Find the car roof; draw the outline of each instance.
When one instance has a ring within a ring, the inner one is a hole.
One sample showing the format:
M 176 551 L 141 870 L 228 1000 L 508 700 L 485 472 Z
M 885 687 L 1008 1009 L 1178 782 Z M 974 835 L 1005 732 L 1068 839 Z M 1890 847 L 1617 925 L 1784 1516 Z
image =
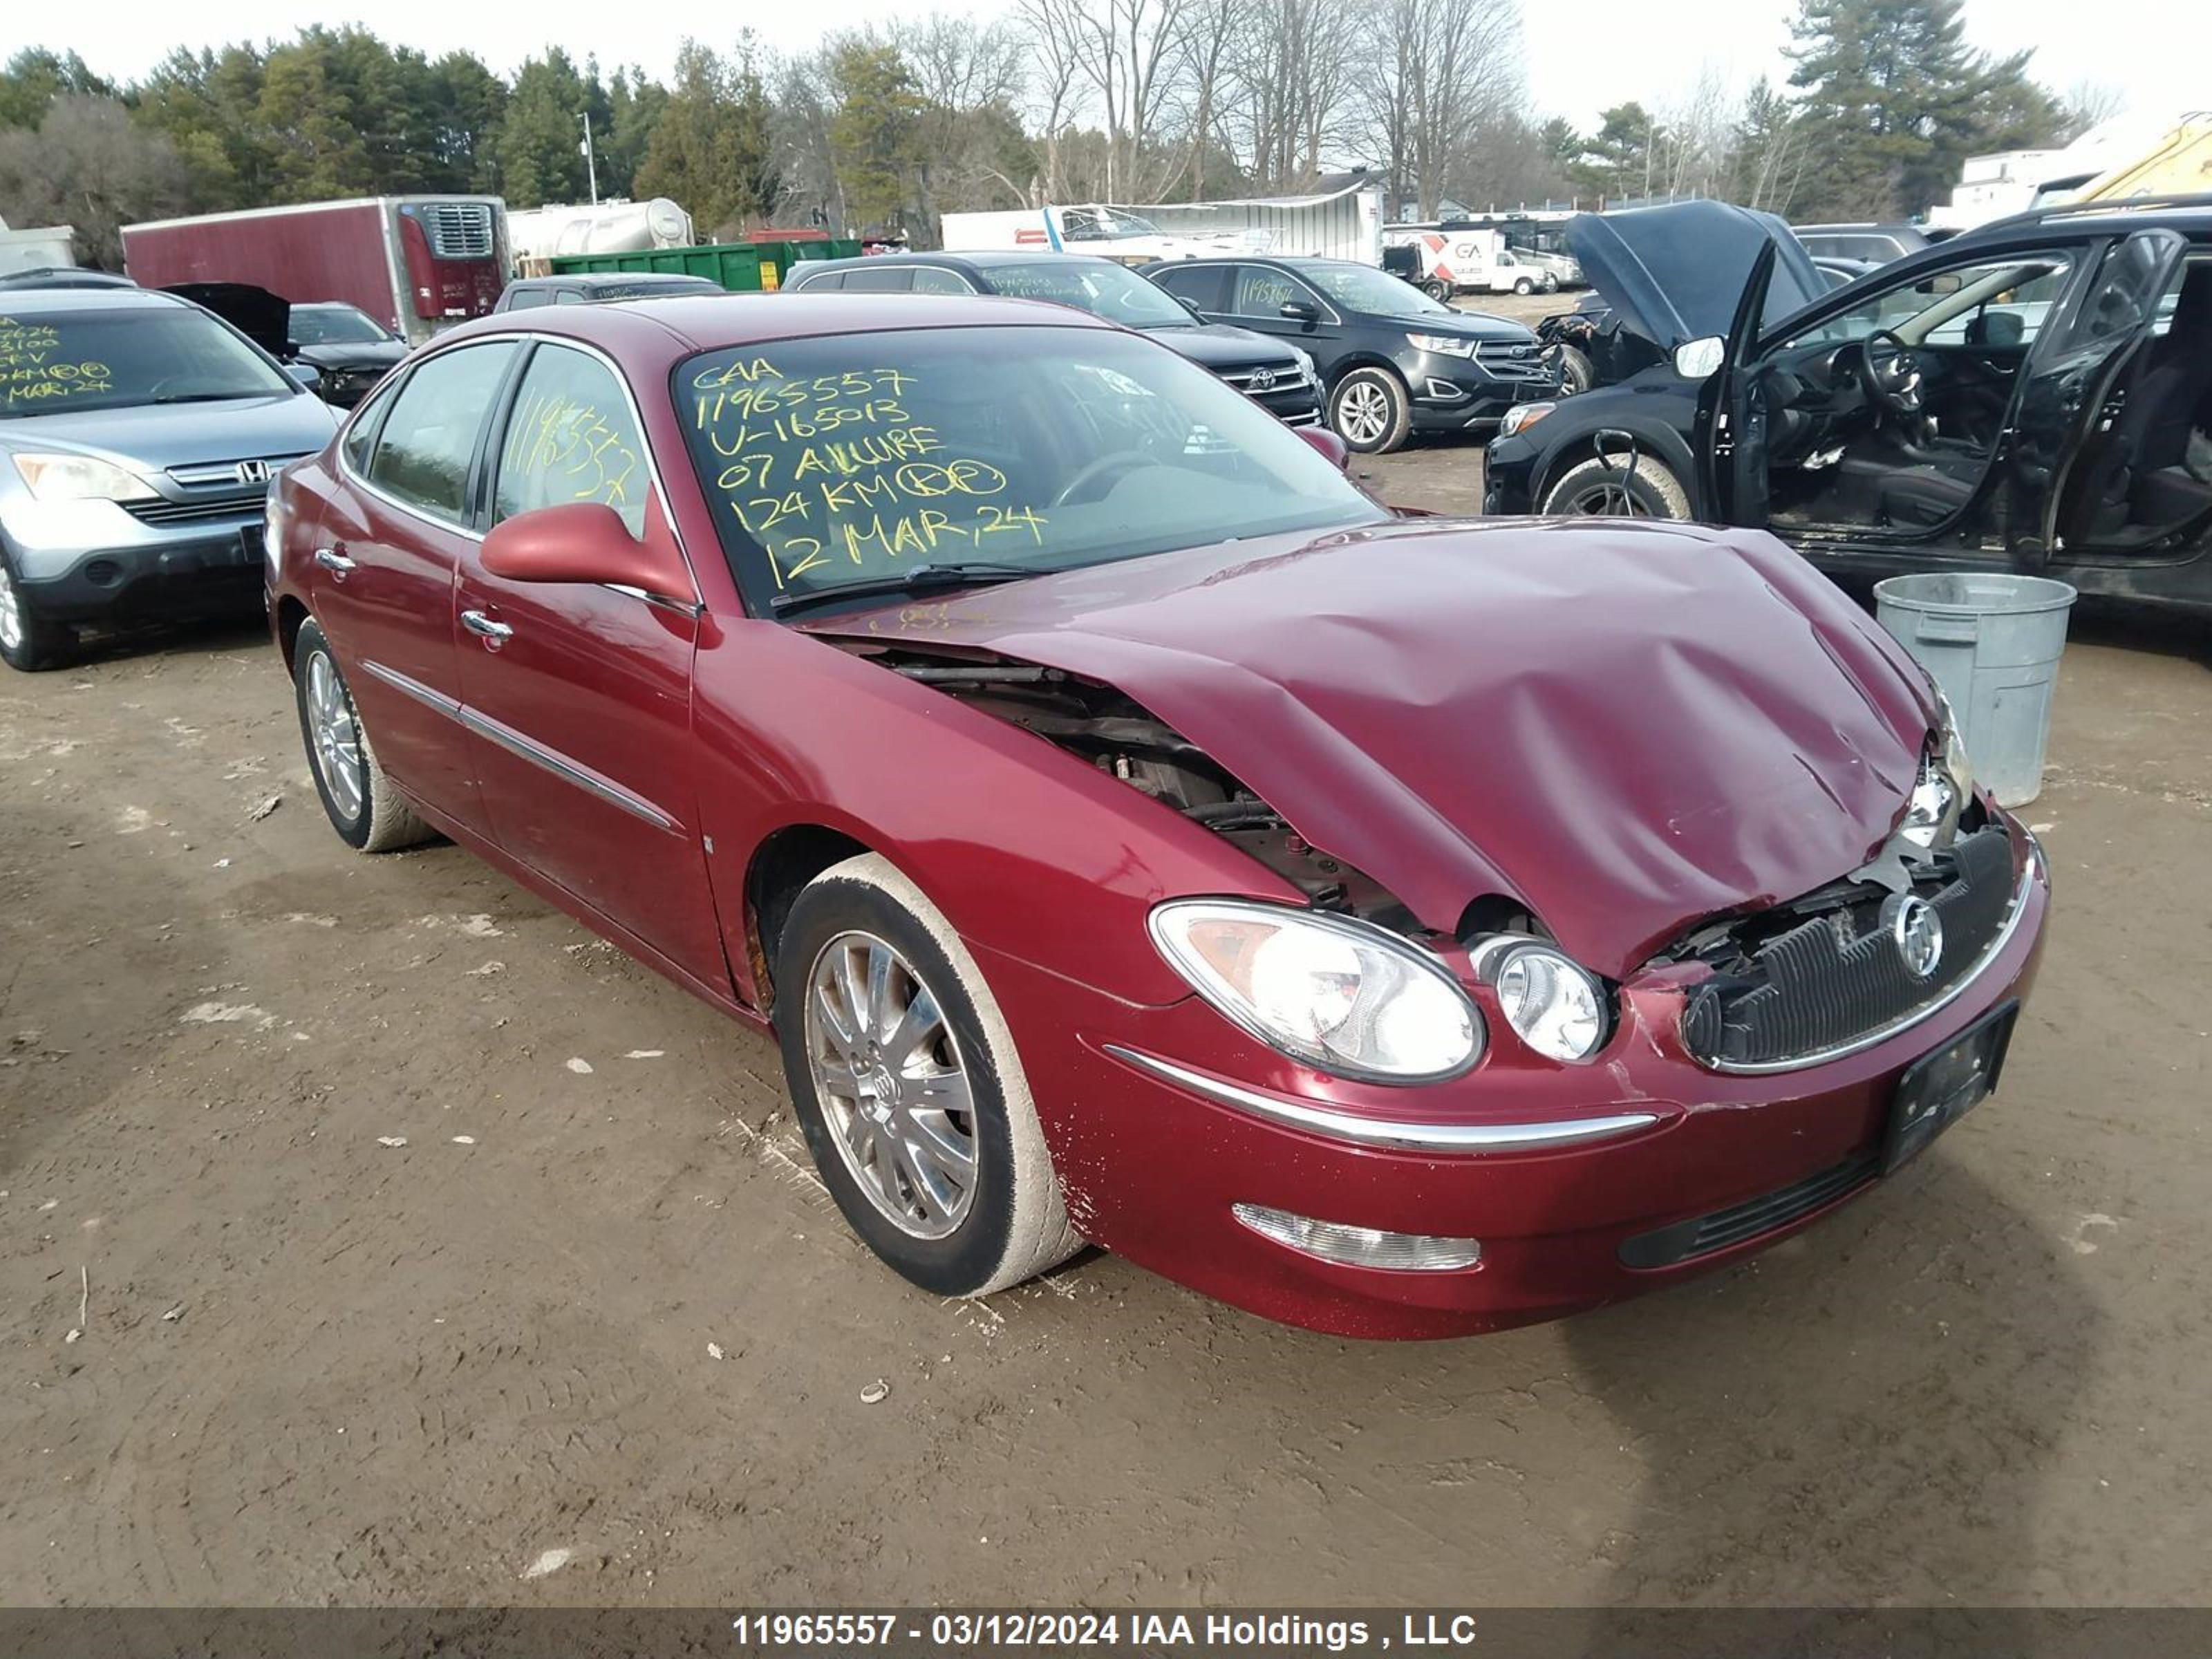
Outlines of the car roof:
M 205 313 L 203 307 L 182 297 L 155 289 L 125 286 L 100 286 L 89 288 L 30 288 L 0 291 L 0 309 L 16 320 L 34 315 L 140 311 L 167 308 Z
M 535 288 L 573 284 L 586 287 L 642 284 L 711 283 L 712 279 L 684 273 L 665 272 L 583 271 L 516 279 L 507 286 L 511 289 Z
M 1023 249 L 946 252 L 912 251 L 875 256 L 856 256 L 834 259 L 799 261 L 787 275 L 786 283 L 818 272 L 915 265 L 937 265 L 975 271 L 1050 262 L 1091 267 L 1121 263 L 1095 255 L 1055 251 L 1047 247 Z
M 701 351 L 808 337 L 963 326 L 1083 327 L 1112 330 L 1113 325 L 1073 308 L 1001 297 L 834 292 L 817 295 L 772 293 L 683 295 L 597 306 L 533 308 L 478 319 L 440 335 L 439 342 L 521 334 L 574 338 L 613 353 L 635 352 L 642 358 L 684 356 Z

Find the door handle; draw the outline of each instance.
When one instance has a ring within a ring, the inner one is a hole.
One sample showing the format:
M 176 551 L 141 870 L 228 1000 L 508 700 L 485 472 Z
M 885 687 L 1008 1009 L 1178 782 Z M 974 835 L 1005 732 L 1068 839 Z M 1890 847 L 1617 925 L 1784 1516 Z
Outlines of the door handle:
M 314 550 L 313 558 L 318 565 L 340 577 L 357 568 L 354 560 L 334 548 L 320 548 Z
M 494 642 L 503 641 L 511 637 L 514 631 L 512 626 L 495 620 L 482 611 L 471 610 L 460 612 L 460 619 L 464 627 L 472 633 Z

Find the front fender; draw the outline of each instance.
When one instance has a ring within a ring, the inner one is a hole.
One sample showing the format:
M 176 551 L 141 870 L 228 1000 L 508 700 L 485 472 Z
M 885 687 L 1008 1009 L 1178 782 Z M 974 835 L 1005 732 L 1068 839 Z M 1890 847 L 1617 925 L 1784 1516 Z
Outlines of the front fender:
M 1694 387 L 1686 395 L 1673 385 L 1644 386 L 1632 382 L 1565 398 L 1553 414 L 1522 434 L 1534 448 L 1528 497 L 1531 512 L 1565 471 L 1592 457 L 1599 432 L 1630 433 L 1642 453 L 1660 459 L 1674 472 L 1689 495 L 1693 518 L 1707 517 L 1692 436 L 1695 415 Z M 1618 453 L 1616 445 L 1608 441 L 1607 453 Z
M 756 851 L 776 831 L 810 823 L 836 831 L 884 855 L 924 890 L 965 939 L 1132 1003 L 1165 1006 L 1189 990 L 1158 956 L 1145 927 L 1150 908 L 1170 896 L 1210 892 L 1303 904 L 1299 892 L 1219 836 L 1042 738 L 823 641 L 769 621 L 711 625 L 702 635 L 695 676 L 693 726 L 700 744 L 700 803 L 718 912 L 732 962 L 747 981 L 745 879 Z

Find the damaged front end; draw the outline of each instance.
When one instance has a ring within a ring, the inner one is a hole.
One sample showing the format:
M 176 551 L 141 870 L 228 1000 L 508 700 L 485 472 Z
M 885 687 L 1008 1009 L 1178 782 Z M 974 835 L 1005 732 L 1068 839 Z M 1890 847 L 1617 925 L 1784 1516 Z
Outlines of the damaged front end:
M 1403 904 L 1364 874 L 1309 843 L 1271 805 L 1204 750 L 1127 695 L 1062 670 L 997 657 L 875 648 L 862 641 L 836 641 L 872 662 L 1039 737 L 1224 838 L 1301 892 L 1313 908 L 1376 923 L 1395 932 L 1420 932 Z
M 1896 832 L 1872 861 L 1836 882 L 1754 913 L 1718 919 L 1695 930 L 1654 960 L 1653 967 L 1703 966 L 1710 975 L 1688 988 L 1680 1025 L 1684 1048 L 1701 1065 L 1720 1072 L 1753 1074 L 1799 1069 L 1861 1052 L 1933 1014 L 1961 994 L 2008 944 L 2024 915 L 2039 859 L 2032 842 L 2017 859 L 2012 827 L 1971 793 L 1950 767 L 1952 746 L 1939 737 Z

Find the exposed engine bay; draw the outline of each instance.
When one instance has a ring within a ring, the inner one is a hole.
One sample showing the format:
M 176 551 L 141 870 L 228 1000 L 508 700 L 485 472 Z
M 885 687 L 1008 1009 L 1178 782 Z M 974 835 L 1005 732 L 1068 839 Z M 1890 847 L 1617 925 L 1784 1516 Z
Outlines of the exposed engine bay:
M 1361 918 L 1405 933 L 1423 931 L 1399 901 L 1365 875 L 1307 842 L 1273 808 L 1204 751 L 1128 696 L 1111 688 L 1051 668 L 996 659 L 872 649 L 865 642 L 838 641 L 846 648 L 1037 736 L 1220 835 L 1302 891 L 1315 907 Z

